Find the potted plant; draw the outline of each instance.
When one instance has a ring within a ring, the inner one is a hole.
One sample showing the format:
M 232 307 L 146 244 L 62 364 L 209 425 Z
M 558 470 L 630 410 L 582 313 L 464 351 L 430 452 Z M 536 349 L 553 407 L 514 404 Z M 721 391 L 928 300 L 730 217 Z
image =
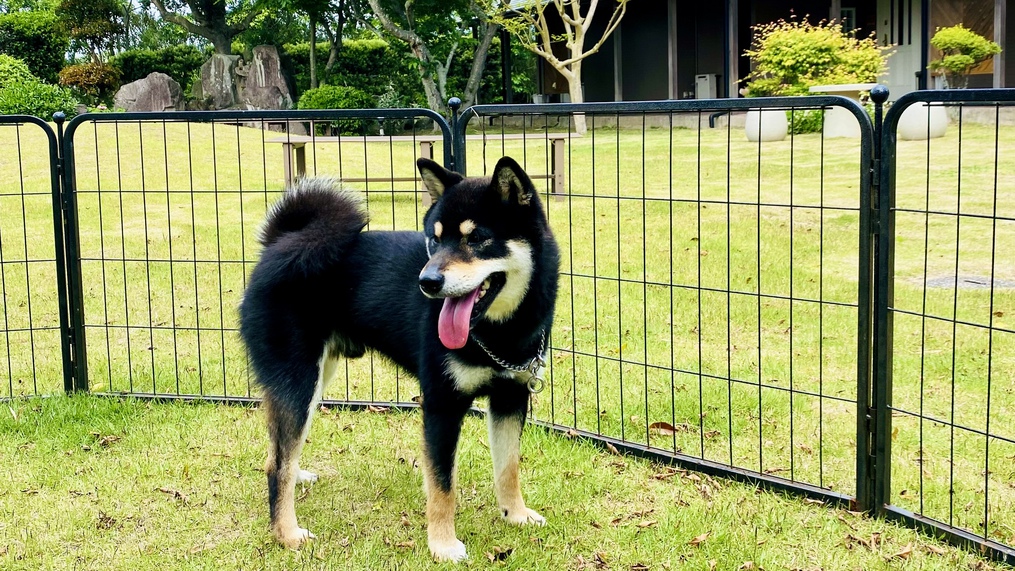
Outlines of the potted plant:
M 857 38 L 835 21 L 812 24 L 805 18 L 801 20 L 791 19 L 753 26 L 755 34 L 751 48 L 744 52 L 752 61 L 752 71 L 745 79 L 744 96 L 749 97 L 798 95 L 807 95 L 810 87 L 817 85 L 871 83 L 886 69 L 886 57 L 883 49 L 878 47 L 873 37 Z M 785 112 L 780 110 L 748 111 L 745 130 L 748 140 L 779 140 L 791 129 Z M 794 133 L 813 132 L 821 129 L 821 110 L 795 112 L 792 128 Z

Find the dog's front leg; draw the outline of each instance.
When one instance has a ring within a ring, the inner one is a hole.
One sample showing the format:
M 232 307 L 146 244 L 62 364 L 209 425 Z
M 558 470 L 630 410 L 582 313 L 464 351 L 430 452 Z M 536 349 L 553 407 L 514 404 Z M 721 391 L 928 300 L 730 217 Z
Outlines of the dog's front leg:
M 545 520 L 539 513 L 526 507 L 521 491 L 519 477 L 520 445 L 522 430 L 529 400 L 529 392 L 526 385 L 509 380 L 500 380 L 491 394 L 487 418 L 491 453 L 493 461 L 495 493 L 503 518 L 509 522 L 518 525 L 530 524 L 545 525 Z
M 424 489 L 427 500 L 426 508 L 428 539 L 428 547 L 436 560 L 462 561 L 467 557 L 465 545 L 456 537 L 454 519 L 456 505 L 455 494 L 455 453 L 463 419 L 468 407 L 467 403 L 455 403 L 439 402 L 445 398 L 425 395 L 423 403 L 424 443 Z

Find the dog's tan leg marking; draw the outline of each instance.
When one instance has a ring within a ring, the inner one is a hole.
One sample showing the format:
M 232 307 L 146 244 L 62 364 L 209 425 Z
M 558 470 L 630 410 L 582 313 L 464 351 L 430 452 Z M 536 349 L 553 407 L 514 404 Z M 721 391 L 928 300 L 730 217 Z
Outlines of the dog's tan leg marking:
M 427 499 L 426 506 L 428 545 L 431 553 L 436 560 L 457 562 L 466 559 L 467 555 L 464 544 L 456 538 L 454 520 L 456 504 L 454 479 L 450 490 L 446 491 L 442 490 L 424 453 L 424 489 Z
M 503 417 L 487 413 L 491 453 L 493 460 L 495 493 L 503 518 L 509 522 L 518 525 L 530 524 L 545 525 L 545 518 L 533 510 L 526 507 L 521 491 L 519 477 L 520 441 L 522 430 L 522 419 L 514 416 Z
M 314 483 L 317 479 L 317 475 L 300 469 L 299 461 L 303 446 L 306 440 L 314 413 L 320 402 L 325 384 L 333 378 L 337 370 L 337 361 L 330 359 L 327 350 L 318 362 L 318 376 L 314 394 L 308 407 L 306 419 L 301 426 L 297 426 L 297 420 L 290 417 L 292 413 L 275 409 L 270 398 L 264 400 L 269 430 L 282 431 L 288 429 L 300 430 L 299 436 L 286 438 L 272 435 L 265 470 L 270 482 L 274 476 L 277 495 L 271 520 L 271 530 L 276 539 L 287 548 L 296 549 L 309 540 L 314 539 L 316 535 L 298 525 L 295 510 L 295 486 L 299 483 Z

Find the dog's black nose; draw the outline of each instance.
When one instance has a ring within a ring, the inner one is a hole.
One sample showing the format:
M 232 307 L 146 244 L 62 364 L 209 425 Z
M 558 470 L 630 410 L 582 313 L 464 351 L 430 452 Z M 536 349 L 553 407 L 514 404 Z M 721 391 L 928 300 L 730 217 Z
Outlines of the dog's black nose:
M 432 295 L 438 295 L 442 288 L 444 283 L 444 276 L 438 271 L 425 270 L 419 277 L 419 284 L 422 291 L 427 294 Z

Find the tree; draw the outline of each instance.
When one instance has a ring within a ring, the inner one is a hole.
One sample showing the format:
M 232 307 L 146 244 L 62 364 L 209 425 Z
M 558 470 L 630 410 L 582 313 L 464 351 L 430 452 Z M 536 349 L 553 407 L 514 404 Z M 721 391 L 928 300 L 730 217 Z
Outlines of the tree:
M 544 59 L 567 80 L 571 103 L 580 103 L 584 101 L 582 89 L 582 61 L 590 55 L 595 54 L 618 26 L 626 12 L 627 0 L 616 0 L 616 5 L 603 34 L 592 47 L 585 49 L 587 34 L 598 8 L 599 0 L 589 0 L 583 16 L 581 0 L 521 0 L 512 5 L 511 0 L 501 0 L 500 6 L 493 4 L 490 14 L 493 20 L 501 25 L 520 41 L 521 45 Z M 558 15 L 563 27 L 563 34 L 553 30 L 545 12 L 549 7 Z M 553 45 L 563 40 L 567 55 L 562 59 L 553 53 Z M 577 132 L 584 133 L 586 128 L 584 115 L 575 115 L 575 127 Z
M 263 9 L 262 0 L 244 0 L 231 2 L 227 0 L 151 0 L 164 20 L 175 24 L 185 29 L 188 33 L 202 37 L 211 42 L 216 54 L 230 54 L 232 39 L 247 28 L 251 22 Z M 189 16 L 180 12 L 185 9 L 189 12 Z
M 396 0 L 368 0 L 371 9 L 385 31 L 408 44 L 410 51 L 419 64 L 419 72 L 429 108 L 447 115 L 447 84 L 448 74 L 466 31 L 471 25 L 475 25 L 480 39 L 475 51 L 465 90 L 460 96 L 466 108 L 475 103 L 488 53 L 499 26 L 490 20 L 487 13 L 476 0 L 408 0 L 403 4 Z
M 103 63 L 103 54 L 112 48 L 117 37 L 125 32 L 123 6 L 116 0 L 62 0 L 54 10 L 59 22 L 71 39 L 83 44 L 88 51 L 93 63 Z
M 944 73 L 949 87 L 958 88 L 964 88 L 968 86 L 969 74 L 976 66 L 1002 51 L 1000 46 L 958 23 L 958 25 L 950 27 L 938 28 L 929 43 L 942 54 L 942 58 L 931 61 L 928 67 L 933 71 L 938 71 Z

